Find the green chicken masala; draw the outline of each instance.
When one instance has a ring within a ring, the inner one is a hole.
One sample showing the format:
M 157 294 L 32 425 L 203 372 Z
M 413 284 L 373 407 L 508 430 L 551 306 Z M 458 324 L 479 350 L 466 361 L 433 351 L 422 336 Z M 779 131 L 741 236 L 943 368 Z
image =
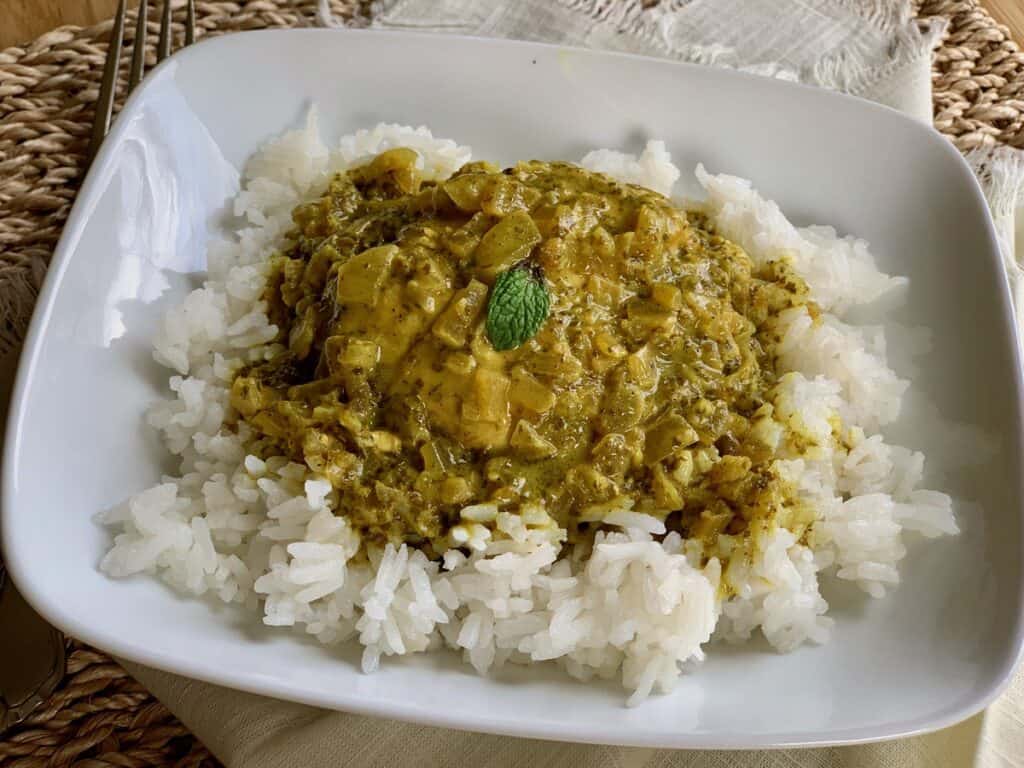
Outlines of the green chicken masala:
M 772 449 L 756 425 L 772 413 L 765 395 L 776 379 L 769 319 L 785 308 L 808 302 L 806 285 L 781 261 L 757 270 L 742 248 L 716 234 L 702 214 L 682 211 L 661 194 L 565 163 L 528 161 L 501 171 L 488 163 L 470 162 L 444 182 L 423 181 L 415 151 L 399 147 L 334 178 L 321 198 L 295 209 L 287 248 L 272 259 L 265 297 L 270 318 L 279 329 L 279 352 L 236 373 L 230 402 L 255 436 L 249 450 L 259 456 L 286 455 L 330 481 L 351 523 L 368 543 L 406 542 L 435 557 L 453 544 L 450 534 L 465 506 L 488 502 L 512 513 L 541 504 L 575 542 L 600 525 L 601 510 L 625 498 L 687 537 L 700 538 L 711 552 L 720 534 L 741 534 L 756 525 L 793 524 L 791 491 L 772 469 Z

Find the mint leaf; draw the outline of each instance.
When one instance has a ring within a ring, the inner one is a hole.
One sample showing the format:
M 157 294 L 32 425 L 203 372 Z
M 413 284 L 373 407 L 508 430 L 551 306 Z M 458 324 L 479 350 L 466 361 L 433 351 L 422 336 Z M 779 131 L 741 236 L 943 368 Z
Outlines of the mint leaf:
M 535 335 L 547 318 L 550 306 L 550 299 L 541 270 L 522 263 L 498 275 L 493 287 L 487 309 L 486 331 L 495 350 L 503 351 L 516 348 Z

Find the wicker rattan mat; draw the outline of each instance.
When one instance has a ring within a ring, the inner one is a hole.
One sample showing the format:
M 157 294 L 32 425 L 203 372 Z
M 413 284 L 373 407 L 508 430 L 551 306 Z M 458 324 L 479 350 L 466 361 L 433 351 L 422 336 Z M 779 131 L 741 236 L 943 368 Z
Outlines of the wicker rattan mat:
M 62 27 L 27 45 L 0 51 L 0 355 L 13 349 L 22 338 L 37 288 L 77 190 L 110 25 L 110 21 L 90 28 Z M 63 684 L 43 707 L 0 739 L 0 765 L 9 768 L 179 766 L 217 766 L 215 758 L 158 702 L 106 655 L 69 639 L 68 670 Z M 1005 28 L 995 22 L 974 0 L 923 0 L 918 3 L 920 17 L 942 16 L 949 20 L 949 29 L 934 59 L 934 122 L 962 150 L 998 142 L 1024 148 L 1024 56 Z M 200 2 L 196 3 L 199 36 L 259 28 L 311 25 L 315 16 L 316 0 L 257 0 Z M 365 21 L 365 3 L 354 0 L 331 0 L 336 16 L 358 23 Z

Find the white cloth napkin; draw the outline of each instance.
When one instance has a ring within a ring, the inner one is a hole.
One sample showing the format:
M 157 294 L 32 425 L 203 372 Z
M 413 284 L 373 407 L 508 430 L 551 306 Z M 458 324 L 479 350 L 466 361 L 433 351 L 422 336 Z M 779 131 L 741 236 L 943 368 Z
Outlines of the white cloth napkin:
M 834 88 L 895 107 L 925 122 L 931 119 L 930 57 L 943 24 L 912 21 L 909 2 L 898 0 L 664 0 L 654 9 L 645 10 L 637 0 L 389 0 L 375 4 L 375 26 L 507 37 L 651 54 L 720 66 L 734 67 Z M 1024 672 L 1019 671 L 1009 690 L 986 712 L 959 725 L 931 735 L 882 744 L 837 748 L 764 752 L 674 751 L 565 744 L 468 733 L 332 712 L 237 692 L 127 663 L 125 667 L 189 727 L 230 768 L 285 768 L 327 766 L 436 766 L 600 768 L 865 768 L 932 768 L 936 766 L 992 768 L 1024 767 Z M 1014 222 L 1024 164 L 1013 150 L 974 153 L 971 158 L 988 192 L 1003 242 L 1008 274 L 1021 286 L 1013 239 L 1022 231 Z M 321 21 L 334 23 L 327 12 Z

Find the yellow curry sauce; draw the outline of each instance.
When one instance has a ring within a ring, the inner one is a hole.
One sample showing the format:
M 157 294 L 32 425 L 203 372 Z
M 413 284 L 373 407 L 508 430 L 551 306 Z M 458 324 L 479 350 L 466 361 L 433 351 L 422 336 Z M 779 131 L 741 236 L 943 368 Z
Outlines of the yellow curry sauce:
M 285 455 L 330 480 L 351 523 L 367 542 L 406 542 L 436 556 L 458 541 L 450 535 L 465 506 L 489 502 L 513 514 L 542 505 L 574 542 L 598 525 L 605 511 L 629 499 L 634 510 L 654 514 L 687 537 L 701 538 L 711 552 L 720 533 L 741 534 L 757 522 L 774 524 L 791 511 L 788 487 L 771 469 L 772 451 L 758 426 L 772 414 L 764 399 L 776 378 L 766 321 L 784 308 L 808 302 L 806 285 L 781 261 L 758 271 L 740 247 L 716 234 L 700 214 L 686 213 L 657 193 L 564 163 L 524 162 L 502 172 L 487 163 L 469 163 L 444 183 L 422 181 L 414 150 L 393 149 L 333 180 L 322 198 L 296 208 L 288 249 L 273 259 L 266 298 L 284 350 L 268 361 L 241 370 L 233 382 L 231 403 L 257 436 L 250 450 L 260 456 Z M 498 275 L 524 263 L 544 282 L 550 299 L 549 315 L 536 334 L 513 350 L 496 351 L 485 328 L 489 294 Z

